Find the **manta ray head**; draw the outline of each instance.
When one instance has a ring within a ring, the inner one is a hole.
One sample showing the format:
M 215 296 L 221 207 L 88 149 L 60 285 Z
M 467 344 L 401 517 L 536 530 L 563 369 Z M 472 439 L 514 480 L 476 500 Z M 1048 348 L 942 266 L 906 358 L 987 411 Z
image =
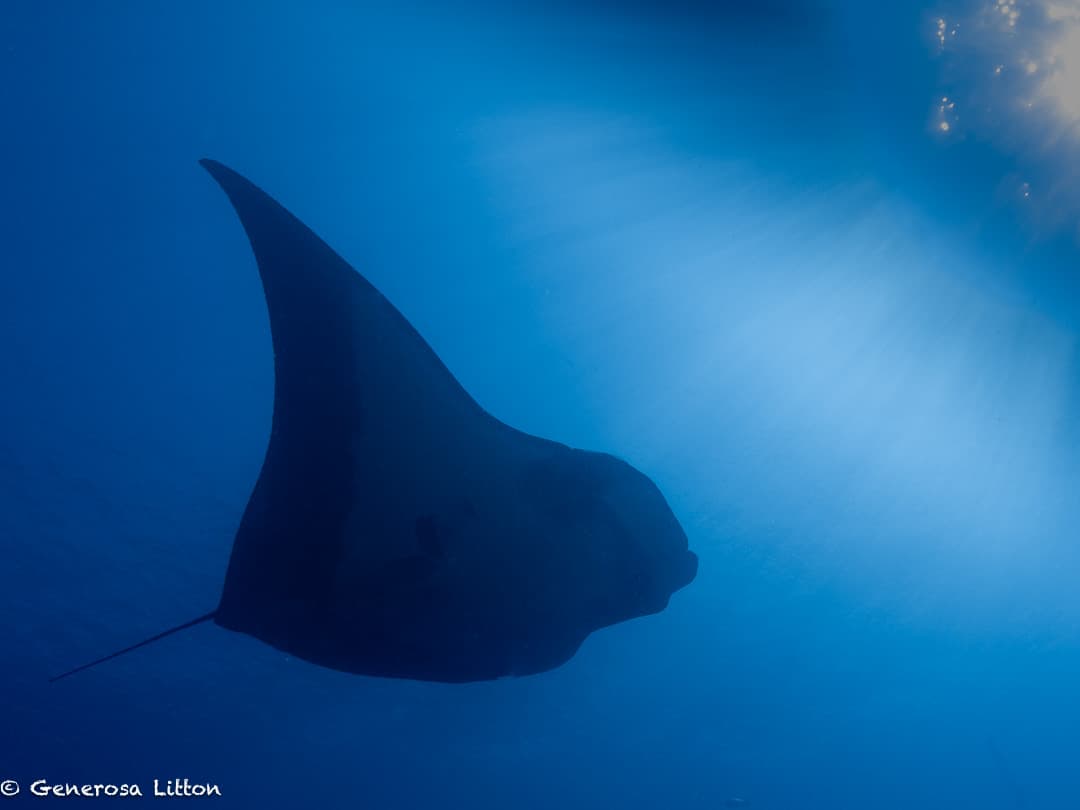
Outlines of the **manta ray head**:
M 660 490 L 649 478 L 628 463 L 609 454 L 579 450 L 573 450 L 534 466 L 526 480 L 536 505 L 571 542 L 564 544 L 576 551 L 573 564 L 580 579 L 592 584 L 580 590 L 590 602 L 588 614 L 600 617 L 598 626 L 605 626 L 639 616 L 660 612 L 666 607 L 671 595 L 695 579 L 699 559 L 688 547 L 687 537 Z

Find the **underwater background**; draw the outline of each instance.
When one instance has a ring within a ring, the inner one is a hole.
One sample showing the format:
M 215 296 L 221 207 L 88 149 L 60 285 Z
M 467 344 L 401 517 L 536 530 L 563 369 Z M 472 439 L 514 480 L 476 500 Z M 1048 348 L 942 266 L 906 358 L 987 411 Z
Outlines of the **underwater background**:
M 8 2 L 0 15 L 0 617 L 0 780 L 17 779 L 27 804 L 29 783 L 216 782 L 228 807 L 263 807 L 994 808 L 1079 807 L 1080 546 L 1079 170 L 1080 10 L 1074 2 L 854 3 L 500 3 Z M 206 155 L 235 167 L 284 203 L 390 298 L 485 409 L 518 429 L 626 458 L 660 485 L 700 557 L 700 574 L 662 613 L 596 632 L 561 669 L 527 678 L 455 686 L 354 677 L 292 660 L 253 639 L 205 624 L 53 685 L 48 677 L 214 609 L 231 542 L 266 449 L 272 404 L 272 358 L 265 304 L 248 242 L 225 198 L 195 162 Z

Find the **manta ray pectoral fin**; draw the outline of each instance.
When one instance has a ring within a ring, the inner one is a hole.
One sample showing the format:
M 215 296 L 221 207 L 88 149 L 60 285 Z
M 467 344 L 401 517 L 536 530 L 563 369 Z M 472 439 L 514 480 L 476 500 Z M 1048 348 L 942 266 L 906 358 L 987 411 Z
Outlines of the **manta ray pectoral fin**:
M 356 504 L 385 498 L 377 493 L 430 459 L 433 448 L 444 447 L 450 435 L 486 436 L 493 421 L 465 391 L 418 332 L 374 286 L 301 221 L 260 188 L 221 163 L 206 159 L 199 161 L 226 193 L 249 239 L 265 295 L 274 355 L 274 403 L 270 436 L 263 467 L 236 536 L 223 591 L 218 622 L 227 628 L 268 635 L 272 624 L 284 635 L 311 635 L 310 627 L 326 627 L 325 615 L 345 561 L 358 555 L 387 560 L 416 552 L 435 560 L 446 550 L 438 523 L 409 526 L 428 512 L 427 507 L 405 517 L 402 532 L 349 525 L 350 521 L 388 513 L 382 507 L 357 513 Z M 414 490 L 422 486 L 410 472 Z
M 50 682 L 54 682 L 125 654 L 201 623 L 214 619 L 216 615 L 216 610 L 164 631 L 135 644 L 50 678 Z

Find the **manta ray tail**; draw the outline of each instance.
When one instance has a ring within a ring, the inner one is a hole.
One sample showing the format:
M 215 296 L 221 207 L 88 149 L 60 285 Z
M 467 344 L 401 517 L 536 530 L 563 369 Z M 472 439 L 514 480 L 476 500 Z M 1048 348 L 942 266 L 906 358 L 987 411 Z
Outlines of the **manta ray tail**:
M 214 619 L 216 615 L 216 610 L 164 631 L 135 644 L 80 666 L 51 678 L 49 682 L 54 682 L 66 677 L 85 670 L 162 639 L 168 636 L 204 622 Z

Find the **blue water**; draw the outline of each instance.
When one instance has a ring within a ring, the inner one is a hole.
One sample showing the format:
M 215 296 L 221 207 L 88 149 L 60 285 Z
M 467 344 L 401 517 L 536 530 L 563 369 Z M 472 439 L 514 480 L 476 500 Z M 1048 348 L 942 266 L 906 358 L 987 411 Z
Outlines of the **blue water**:
M 1077 248 L 1070 232 L 1042 233 L 994 195 L 1016 158 L 979 137 L 946 147 L 925 133 L 938 78 L 920 33 L 932 8 L 771 2 L 751 11 L 731 4 L 488 4 L 230 3 L 14 3 L 0 20 L 0 247 L 0 650 L 0 779 L 18 780 L 26 804 L 30 782 L 216 782 L 231 807 L 715 808 L 736 797 L 754 808 L 1071 807 L 1080 804 L 1078 551 L 1080 451 Z M 525 431 L 624 456 L 660 484 L 701 559 L 699 576 L 663 613 L 597 632 L 565 667 L 539 676 L 464 686 L 356 678 L 292 660 L 253 640 L 206 624 L 55 685 L 47 677 L 214 608 L 232 539 L 268 440 L 273 376 L 266 309 L 246 238 L 223 196 L 195 162 L 206 155 L 229 163 L 275 195 L 364 273 L 402 310 L 485 409 Z

